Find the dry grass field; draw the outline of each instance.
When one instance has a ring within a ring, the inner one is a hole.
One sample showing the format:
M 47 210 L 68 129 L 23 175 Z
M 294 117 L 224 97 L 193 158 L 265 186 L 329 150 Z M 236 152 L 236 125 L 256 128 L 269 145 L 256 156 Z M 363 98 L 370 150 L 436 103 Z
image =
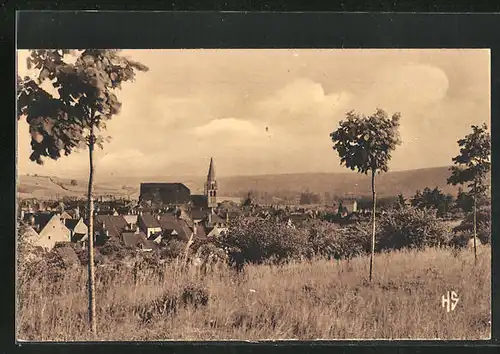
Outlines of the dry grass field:
M 257 265 L 248 266 L 239 274 L 223 266 L 204 275 L 193 268 L 182 269 L 172 263 L 165 265 L 163 276 L 158 272 L 140 271 L 134 280 L 133 272 L 125 270 L 114 272 L 98 267 L 97 296 L 98 340 L 187 340 L 370 339 L 484 339 L 490 337 L 490 247 L 480 248 L 478 263 L 475 267 L 472 250 L 464 250 L 458 253 L 448 250 L 430 249 L 420 252 L 402 251 L 376 255 L 375 263 L 375 278 L 371 284 L 367 281 L 368 261 L 365 257 L 344 261 L 319 260 L 312 262 L 294 263 L 283 266 Z M 64 278 L 55 283 L 39 272 L 28 281 L 19 280 L 19 299 L 17 319 L 18 338 L 22 340 L 51 341 L 69 341 L 92 340 L 87 325 L 86 269 L 82 267 L 65 273 Z M 452 289 L 458 293 L 459 301 L 454 311 L 447 312 L 441 305 L 441 296 Z

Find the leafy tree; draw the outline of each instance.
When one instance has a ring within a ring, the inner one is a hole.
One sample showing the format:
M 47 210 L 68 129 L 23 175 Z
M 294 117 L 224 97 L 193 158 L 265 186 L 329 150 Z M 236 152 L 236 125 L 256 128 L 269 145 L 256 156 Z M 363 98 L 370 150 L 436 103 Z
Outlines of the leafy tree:
M 459 187 L 457 195 L 456 203 L 455 201 L 456 206 L 464 212 L 472 212 L 474 203 L 473 198 L 470 194 L 464 192 L 462 187 Z
M 397 203 L 396 205 L 397 209 L 404 209 L 407 205 L 407 201 L 403 194 L 401 193 L 399 194 L 398 195 Z
M 100 134 L 106 127 L 106 122 L 119 113 L 121 104 L 115 93 L 121 87 L 121 83 L 134 80 L 136 71 L 147 71 L 148 67 L 119 55 L 119 50 L 106 50 L 88 49 L 82 51 L 58 50 L 33 50 L 27 61 L 28 69 L 37 68 L 37 77 L 18 77 L 18 119 L 25 117 L 29 125 L 32 152 L 29 159 L 43 165 L 43 158 L 47 157 L 56 160 L 60 158 L 62 154 L 69 155 L 75 150 L 87 147 L 89 152 L 89 179 L 87 196 L 88 202 L 88 219 L 89 235 L 94 235 L 94 208 L 93 191 L 94 169 L 94 150 L 96 145 L 101 148 L 107 139 Z M 96 333 L 95 303 L 94 285 L 93 237 L 89 237 L 89 320 L 92 332 Z M 47 81 L 51 83 L 56 93 L 52 94 L 42 87 Z M 77 59 L 72 63 L 68 58 Z
M 477 247 L 476 243 L 477 233 L 477 223 L 476 216 L 478 199 L 485 196 L 488 190 L 487 177 L 491 167 L 490 159 L 491 151 L 491 140 L 487 126 L 484 122 L 481 126 L 471 125 L 472 132 L 457 142 L 460 148 L 460 154 L 452 159 L 455 165 L 450 168 L 451 172 L 451 176 L 447 180 L 448 184 L 457 185 L 467 185 L 469 194 L 473 199 L 473 212 L 474 248 L 475 262 L 477 262 Z
M 425 209 L 425 208 L 437 210 L 437 215 L 441 217 L 448 211 L 452 203 L 452 196 L 443 194 L 441 190 L 437 187 L 431 190 L 430 188 L 426 187 L 422 192 L 418 191 L 416 193 L 410 201 L 410 204 L 414 207 L 421 209 Z
M 340 121 L 338 129 L 330 134 L 330 136 L 334 144 L 333 149 L 337 151 L 341 160 L 340 163 L 350 169 L 365 174 L 371 173 L 372 197 L 372 238 L 370 264 L 370 281 L 372 280 L 375 245 L 376 221 L 375 223 L 376 205 L 375 174 L 383 172 L 387 172 L 389 168 L 388 164 L 391 158 L 391 153 L 401 142 L 399 133 L 400 117 L 400 113 L 395 113 L 390 119 L 386 112 L 381 109 L 377 109 L 371 116 L 361 116 L 353 111 L 346 113 L 346 120 Z

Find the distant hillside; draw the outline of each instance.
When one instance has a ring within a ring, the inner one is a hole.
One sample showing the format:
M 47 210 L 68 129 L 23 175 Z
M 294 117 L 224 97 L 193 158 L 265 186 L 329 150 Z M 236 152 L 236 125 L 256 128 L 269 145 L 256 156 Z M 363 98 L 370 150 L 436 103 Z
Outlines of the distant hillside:
M 242 176 L 222 177 L 218 179 L 220 196 L 232 197 L 245 195 L 250 189 L 271 194 L 281 192 L 288 192 L 299 193 L 307 190 L 311 192 L 323 194 L 328 192 L 332 195 L 341 196 L 366 196 L 371 194 L 371 186 L 370 177 L 352 172 L 353 173 L 312 173 L 254 176 Z M 392 196 L 402 193 L 407 197 L 412 195 L 419 189 L 438 187 L 446 193 L 456 194 L 457 188 L 446 184 L 446 180 L 450 173 L 447 167 L 439 167 L 414 170 L 391 172 L 377 176 L 376 183 L 377 195 L 382 196 Z M 19 179 L 18 190 L 20 197 L 40 197 L 85 196 L 87 185 L 87 180 L 77 180 L 75 185 L 71 185 L 71 179 L 52 177 L 20 175 Z M 123 196 L 138 197 L 140 182 L 181 182 L 190 188 L 193 194 L 202 193 L 204 177 L 194 177 L 163 177 L 131 178 L 121 177 L 111 180 L 101 181 L 97 178 L 95 187 L 96 195 L 102 195 L 111 194 L 117 196 Z
M 337 196 L 360 196 L 371 195 L 371 177 L 353 172 L 351 173 L 315 173 L 280 175 L 256 176 L 229 177 L 220 179 L 220 193 L 224 195 L 237 192 L 242 193 L 251 189 L 272 193 L 276 191 L 294 191 L 299 192 L 307 190 L 311 192 L 323 194 L 327 192 Z M 379 196 L 392 196 L 402 193 L 406 196 L 412 195 L 419 189 L 438 187 L 446 193 L 456 194 L 457 188 L 447 185 L 446 181 L 450 174 L 447 167 L 439 167 L 386 173 L 376 177 L 376 191 Z

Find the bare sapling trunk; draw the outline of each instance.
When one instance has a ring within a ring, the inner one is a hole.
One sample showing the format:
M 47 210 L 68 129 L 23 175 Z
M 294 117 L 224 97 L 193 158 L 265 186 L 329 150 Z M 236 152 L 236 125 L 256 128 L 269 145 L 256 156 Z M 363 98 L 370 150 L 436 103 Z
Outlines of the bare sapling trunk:
M 476 266 L 477 262 L 477 202 L 476 191 L 476 187 L 474 187 L 473 200 L 473 233 L 474 241 L 473 239 L 474 251 L 474 263 Z
M 372 213 L 372 234 L 371 245 L 370 266 L 370 272 L 369 277 L 371 283 L 373 277 L 374 263 L 375 244 L 376 224 L 375 216 L 376 208 L 376 201 L 375 180 L 375 170 L 372 170 L 372 206 L 373 204 Z
M 89 171 L 88 194 L 87 196 L 88 200 L 88 252 L 89 256 L 88 267 L 88 281 L 89 319 L 90 329 L 95 336 L 97 331 L 96 318 L 95 291 L 95 285 L 94 253 L 94 211 L 93 188 L 94 166 L 93 155 L 94 145 L 95 143 L 94 128 L 92 124 L 89 139 L 89 161 L 90 167 Z
M 196 224 L 193 229 L 193 231 L 190 236 L 187 242 L 184 252 L 184 261 L 187 262 L 188 260 L 189 249 L 193 242 L 195 231 L 196 233 Z

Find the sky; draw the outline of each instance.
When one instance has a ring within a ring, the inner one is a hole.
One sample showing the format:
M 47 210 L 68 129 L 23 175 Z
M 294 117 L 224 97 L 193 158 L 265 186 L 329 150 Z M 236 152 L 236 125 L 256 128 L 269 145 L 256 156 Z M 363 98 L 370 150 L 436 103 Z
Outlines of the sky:
M 105 134 L 113 138 L 96 155 L 96 177 L 106 178 L 134 176 L 165 176 L 206 175 L 210 158 L 214 158 L 217 176 L 320 172 L 347 172 L 340 162 L 329 135 L 350 110 L 369 116 L 378 106 L 390 114 L 400 111 L 402 144 L 393 152 L 390 167 L 392 171 L 452 165 L 451 158 L 459 153 L 457 140 L 469 133 L 471 124 L 490 123 L 490 53 L 488 49 L 405 50 L 331 49 L 202 50 L 124 50 L 121 54 L 149 66 L 149 71 L 137 74 L 135 82 L 125 84 L 117 94 L 123 105 L 121 113 L 108 122 Z M 26 121 L 18 121 L 18 170 L 20 174 L 36 174 L 85 178 L 88 173 L 88 152 L 80 151 L 53 161 L 48 159 L 42 167 L 30 161 L 30 135 Z M 26 68 L 27 51 L 18 51 L 18 73 L 22 76 L 34 74 Z

